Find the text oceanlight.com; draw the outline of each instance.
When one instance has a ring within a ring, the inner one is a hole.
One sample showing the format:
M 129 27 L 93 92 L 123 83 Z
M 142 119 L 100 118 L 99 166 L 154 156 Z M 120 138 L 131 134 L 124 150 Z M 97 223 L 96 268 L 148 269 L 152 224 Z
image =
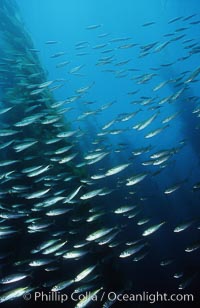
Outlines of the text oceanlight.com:
M 63 303 L 69 301 L 78 302 L 82 300 L 89 300 L 95 302 L 110 301 L 117 302 L 115 301 L 122 302 L 150 302 L 148 303 L 153 304 L 156 302 L 191 302 L 195 301 L 193 294 L 180 294 L 182 293 L 176 294 L 160 293 L 158 292 L 154 293 L 150 293 L 145 291 L 139 294 L 125 293 L 107 292 L 102 291 L 101 294 L 91 295 L 93 294 L 89 292 L 83 293 L 74 293 L 76 292 L 70 294 L 58 292 L 34 292 L 33 294 L 29 293 L 24 294 L 24 300 L 28 301 L 32 300 L 36 302 L 58 302 Z

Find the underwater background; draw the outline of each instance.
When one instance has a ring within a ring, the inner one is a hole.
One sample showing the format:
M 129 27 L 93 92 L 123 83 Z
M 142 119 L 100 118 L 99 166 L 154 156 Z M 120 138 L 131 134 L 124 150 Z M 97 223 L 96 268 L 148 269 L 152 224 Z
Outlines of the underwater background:
M 191 307 L 198 307 L 200 270 L 199 262 L 200 242 L 200 211 L 199 207 L 200 185 L 199 155 L 200 151 L 199 133 L 200 125 L 199 77 L 200 71 L 199 53 L 200 5 L 197 0 L 123 0 L 41 0 L 2 0 L 0 4 L 0 41 L 1 45 L 0 110 L 1 121 L 0 128 L 0 205 L 0 238 L 1 242 L 0 255 L 0 302 L 6 307 L 17 304 L 19 308 L 28 305 L 79 307 L 146 307 L 150 305 L 149 301 L 108 301 L 105 295 L 104 301 L 94 301 L 87 296 L 88 303 L 69 300 L 62 304 L 58 301 L 32 300 L 28 301 L 23 298 L 25 293 L 44 292 L 51 295 L 52 288 L 69 295 L 79 288 L 78 293 L 93 292 L 99 296 L 111 292 L 126 294 L 150 293 L 193 294 L 195 301 L 168 303 L 156 301 L 154 307 L 187 305 Z

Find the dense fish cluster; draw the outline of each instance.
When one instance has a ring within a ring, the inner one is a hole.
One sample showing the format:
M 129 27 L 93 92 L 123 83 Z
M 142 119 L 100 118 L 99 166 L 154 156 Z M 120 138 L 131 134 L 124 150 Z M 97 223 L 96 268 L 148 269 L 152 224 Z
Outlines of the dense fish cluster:
M 74 292 L 78 294 L 90 291 L 90 296 L 71 305 L 78 308 L 84 307 L 92 302 L 92 296 L 110 290 L 117 292 L 133 291 L 136 284 L 134 276 L 137 267 L 142 271 L 143 267 L 142 263 L 149 258 L 154 258 L 156 241 L 168 236 L 179 245 L 179 236 L 174 233 L 187 234 L 192 228 L 194 236 L 190 238 L 183 236 L 184 248 L 180 246 L 179 257 L 163 250 L 157 267 L 166 267 L 171 280 L 176 280 L 177 290 L 185 289 L 200 275 L 197 268 L 189 271 L 185 268 L 194 261 L 191 256 L 200 252 L 198 209 L 193 208 L 193 216 L 172 218 L 174 210 L 170 205 L 176 193 L 187 190 L 187 200 L 199 197 L 200 185 L 200 177 L 194 181 L 189 172 L 182 173 L 182 177 L 171 178 L 184 152 L 188 150 L 191 141 L 187 135 L 187 127 L 183 128 L 185 139 L 177 139 L 174 131 L 175 119 L 180 122 L 188 113 L 194 124 L 190 129 L 199 132 L 200 105 L 198 96 L 192 95 L 192 87 L 198 80 L 200 69 L 198 65 L 177 75 L 172 74 L 163 81 L 162 75 L 164 71 L 170 72 L 176 62 L 185 63 L 200 52 L 199 42 L 188 35 L 188 28 L 197 26 L 200 22 L 198 15 L 179 16 L 168 21 L 168 27 L 174 27 L 171 33 L 166 33 L 156 41 L 142 45 L 131 37 L 118 37 L 111 33 L 103 32 L 103 24 L 87 25 L 85 31 L 93 32 L 94 40 L 77 42 L 74 48 L 78 63 L 72 63 L 64 50 L 53 49 L 61 43 L 53 39 L 44 42 L 44 48 L 49 49 L 57 71 L 63 70 L 63 79 L 48 80 L 47 74 L 40 65 L 39 51 L 35 49 L 29 35 L 24 28 L 17 5 L 11 0 L 2 0 L 0 7 L 0 40 L 4 47 L 0 52 L 0 83 L 1 91 L 0 114 L 0 239 L 1 243 L 0 260 L 0 303 L 12 300 L 37 290 Z M 100 103 L 91 98 L 97 85 L 95 80 L 86 83 L 85 73 L 88 63 L 84 58 L 93 55 L 90 63 L 98 73 L 122 80 L 120 89 L 123 93 L 124 79 L 130 86 L 130 91 L 124 94 L 124 101 L 128 96 L 129 101 L 127 105 L 114 97 L 112 101 Z M 171 48 L 183 48 L 184 55 L 170 63 L 160 61 L 162 53 Z M 62 89 L 71 78 L 76 78 L 77 88 L 61 100 L 55 100 L 56 91 Z M 149 21 L 140 26 L 143 32 L 158 25 L 153 21 Z M 145 71 L 140 68 L 142 61 L 148 57 L 152 59 Z M 99 307 L 108 308 L 115 302 L 105 300 Z M 159 186 L 160 178 L 166 175 L 165 186 Z M 179 268 L 180 257 L 185 260 L 186 267 Z M 169 96 L 163 96 L 162 90 L 169 86 Z M 152 214 L 159 208 L 163 208 L 159 215 Z M 165 142 L 168 135 L 171 135 L 171 142 Z M 68 123 L 65 118 L 74 119 Z M 103 125 L 99 119 L 106 119 Z M 147 275 L 148 265 L 144 266 Z M 123 103 L 125 112 L 121 112 Z

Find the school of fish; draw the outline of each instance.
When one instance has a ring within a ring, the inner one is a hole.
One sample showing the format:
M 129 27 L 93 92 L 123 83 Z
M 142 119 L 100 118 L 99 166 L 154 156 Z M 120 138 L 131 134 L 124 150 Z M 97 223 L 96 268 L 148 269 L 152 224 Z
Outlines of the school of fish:
M 78 293 L 90 291 L 91 296 L 79 301 L 74 307 L 86 307 L 92 300 L 92 295 L 101 294 L 107 286 L 103 271 L 108 258 L 117 259 L 120 264 L 129 263 L 134 277 L 134 266 L 153 256 L 156 239 L 168 234 L 179 241 L 179 233 L 186 233 L 193 229 L 198 237 L 200 226 L 198 217 L 191 217 L 180 220 L 175 226 L 170 220 L 170 201 L 177 192 L 188 189 L 191 197 L 200 193 L 200 179 L 191 184 L 189 173 L 178 180 L 171 178 L 168 184 L 151 197 L 151 183 L 159 183 L 159 177 L 174 171 L 179 160 L 191 141 L 186 138 L 178 140 L 173 136 L 173 123 L 181 118 L 188 103 L 192 109 L 190 116 L 198 123 L 200 116 L 199 97 L 193 96 L 186 101 L 185 97 L 200 75 L 199 65 L 176 76 L 163 81 L 161 77 L 163 70 L 172 69 L 175 62 L 185 63 L 200 53 L 200 46 L 197 40 L 187 35 L 189 27 L 197 27 L 200 23 L 200 16 L 196 14 L 177 17 L 169 20 L 166 26 L 175 27 L 156 41 L 144 45 L 137 42 L 137 36 L 130 37 L 104 32 L 106 25 L 98 24 L 86 25 L 85 31 L 93 33 L 94 41 L 82 41 L 73 46 L 77 62 L 71 61 L 66 50 L 58 50 L 60 42 L 52 38 L 44 43 L 44 48 L 51 51 L 50 58 L 58 72 L 58 78 L 54 80 L 48 80 L 47 74 L 40 65 L 39 55 L 40 51 L 34 48 L 31 38 L 24 28 L 17 6 L 13 0 L 3 0 L 0 6 L 0 33 L 4 46 L 0 53 L 0 85 L 2 89 L 0 107 L 0 240 L 1 244 L 0 259 L 0 304 L 12 300 L 39 289 L 56 292 L 63 290 Z M 97 84 L 94 79 L 87 83 L 85 73 L 88 64 L 101 74 L 122 81 L 120 90 L 123 94 L 124 100 L 129 101 L 127 110 L 122 114 L 119 107 L 126 103 L 115 98 L 115 89 L 113 89 L 113 100 L 101 102 L 93 98 Z M 169 207 L 160 218 L 153 216 L 148 208 L 149 197 L 157 202 L 160 196 L 167 201 Z M 178 281 L 177 289 L 184 289 L 196 279 L 198 271 L 189 275 L 177 267 L 177 273 L 170 273 Z M 172 48 L 183 48 L 184 56 L 171 63 L 165 62 L 160 63 L 162 53 Z M 200 240 L 185 240 L 185 249 L 182 254 L 191 255 L 200 251 Z M 163 254 L 163 258 L 158 265 L 169 269 L 171 263 L 178 262 L 176 255 L 171 258 Z M 151 62 L 145 73 L 139 66 L 146 57 L 155 59 L 155 68 Z M 139 26 L 142 33 L 158 25 L 151 20 Z M 68 85 L 72 77 L 80 86 L 71 94 Z M 66 94 L 61 101 L 54 98 L 58 90 L 66 87 Z M 163 97 L 163 89 L 169 86 L 172 94 Z M 124 79 L 130 86 L 130 91 L 123 93 Z M 98 307 L 109 307 L 115 302 L 106 301 Z M 121 283 L 117 292 L 126 290 L 126 283 Z M 85 60 L 91 53 L 93 55 L 90 64 Z M 164 141 L 171 134 L 171 144 Z M 199 123 L 194 129 L 199 130 Z M 129 58 L 131 49 L 133 57 Z M 59 78 L 63 71 L 63 79 Z

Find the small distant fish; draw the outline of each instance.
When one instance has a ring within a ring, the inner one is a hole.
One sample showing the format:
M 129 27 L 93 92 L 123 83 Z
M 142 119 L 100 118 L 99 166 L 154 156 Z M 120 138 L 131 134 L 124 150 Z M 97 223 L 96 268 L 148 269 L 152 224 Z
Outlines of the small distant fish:
M 74 293 L 78 294 L 76 293 L 83 293 L 93 288 L 95 286 L 92 284 L 85 284 L 87 285 L 83 285 L 75 289 L 74 292 Z
M 189 29 L 187 28 L 189 27 L 182 27 L 180 28 L 179 28 L 174 31 L 179 32 Z
M 57 44 L 59 42 L 57 41 L 49 40 L 51 41 L 46 41 L 45 44 Z
M 129 43 L 131 44 L 122 45 L 117 48 L 121 49 L 127 49 L 137 46 L 137 44 L 133 43 Z
M 115 38 L 110 40 L 110 42 L 113 42 L 111 43 L 116 42 L 121 42 L 126 41 L 131 39 L 131 37 L 118 37 L 120 38 Z
M 194 273 L 196 274 L 193 274 L 183 279 L 181 283 L 180 283 L 178 288 L 179 290 L 183 290 L 191 284 L 194 279 L 197 275 L 199 273 Z
M 195 25 L 200 24 L 200 20 L 196 20 L 198 21 L 190 22 L 191 25 Z
M 0 283 L 3 284 L 8 284 L 17 282 L 22 280 L 23 279 L 24 279 L 29 276 L 26 274 L 18 273 L 16 274 L 12 274 L 0 279 Z
M 49 88 L 49 91 L 52 92 L 56 90 L 61 88 L 62 86 L 63 88 L 63 84 L 59 84 L 61 85 L 56 85 L 53 87 Z
M 109 33 L 103 33 L 98 35 L 99 38 L 103 38 L 109 35 Z
M 50 246 L 58 242 L 60 240 L 58 239 L 51 239 L 53 240 L 48 240 L 43 242 L 37 246 L 36 247 L 36 251 L 38 252 L 44 249 L 45 249 Z
M 199 182 L 194 185 L 193 186 L 193 191 L 196 192 L 194 191 L 199 191 L 200 189 L 200 182 Z
M 136 262 L 143 260 L 149 253 L 149 249 L 148 251 L 143 253 L 144 252 L 140 253 L 133 258 L 133 261 Z
M 34 95 L 32 96 L 37 95 L 41 93 L 46 89 L 44 88 L 40 88 L 42 89 L 37 89 L 30 92 L 30 95 Z
M 199 67 L 194 71 L 190 74 L 190 75 L 185 81 L 186 84 L 192 82 L 200 73 L 200 67 Z
M 131 165 L 130 164 L 130 163 L 126 164 L 122 164 L 112 168 L 108 170 L 105 174 L 105 176 L 110 176 L 118 173 L 124 170 Z
M 0 109 L 0 115 L 3 114 L 4 114 L 11 110 L 13 107 L 10 107 L 6 108 Z
M 14 126 L 18 127 L 22 127 L 27 126 L 34 123 L 45 115 L 44 113 L 37 113 L 39 114 L 34 114 L 36 115 L 26 117 L 22 120 L 14 124 Z
M 59 138 L 67 138 L 72 136 L 77 133 L 77 130 L 73 130 L 75 131 L 69 131 L 58 133 L 57 136 Z
M 102 154 L 97 157 L 93 159 L 90 159 L 87 163 L 87 165 L 91 165 L 95 163 L 100 161 L 101 160 L 109 154 L 110 153 L 106 152 L 104 153 L 100 153 Z
M 137 222 L 137 225 L 140 225 L 138 226 L 143 225 L 149 222 L 151 220 L 148 218 L 144 218 L 142 219 Z
M 142 25 L 144 27 L 150 26 L 156 23 L 154 22 L 149 22 Z
M 164 259 L 166 260 L 162 260 L 160 263 L 161 266 L 167 266 L 173 263 L 174 261 L 174 259 Z
M 107 44 L 99 44 L 92 47 L 94 49 L 99 49 L 103 48 L 107 46 Z
M 80 199 L 85 200 L 90 199 L 100 194 L 103 190 L 104 189 L 95 189 L 97 190 L 93 190 L 87 193 L 83 194 L 80 198 Z
M 176 36 L 169 41 L 171 42 L 180 40 L 186 36 L 186 34 L 183 34 L 179 36 Z
M 134 254 L 135 254 L 140 251 L 147 245 L 149 245 L 146 242 L 144 243 L 138 243 L 125 250 L 121 253 L 119 257 L 121 258 L 125 258 L 133 255 Z
M 46 265 L 54 261 L 54 259 L 52 258 L 50 259 L 37 259 L 30 262 L 29 265 L 32 267 L 38 267 Z
M 57 58 L 66 54 L 66 52 L 58 52 L 52 55 L 51 54 L 51 58 Z
M 0 144 L 0 149 L 3 149 L 9 146 L 15 142 L 15 140 L 13 140 L 3 143 Z
M 156 91 L 157 91 L 163 87 L 168 83 L 168 81 L 164 81 L 162 82 L 153 88 L 154 93 Z
M 51 288 L 51 291 L 56 292 L 60 291 L 66 288 L 74 283 L 74 280 L 68 280 L 60 282 Z
M 191 220 L 180 224 L 176 227 L 175 226 L 174 232 L 177 233 L 181 232 L 187 229 L 195 223 L 195 220 Z
M 2 238 L 6 238 L 12 236 L 18 232 L 17 230 L 7 229 L 9 230 L 4 230 L 0 229 L 0 240 Z
M 0 167 L 9 166 L 14 164 L 20 161 L 18 160 L 7 160 L 3 161 L 0 161 Z
M 39 85 L 39 87 L 40 89 L 45 88 L 51 85 L 54 81 L 55 80 L 51 81 L 53 80 L 49 81 L 47 81 Z
M 64 241 L 64 242 L 59 243 L 51 246 L 47 248 L 42 251 L 42 254 L 46 255 L 51 254 L 55 252 L 64 246 L 67 242 L 68 241 Z
M 78 194 L 80 190 L 83 186 L 84 185 L 80 185 L 80 186 L 70 193 L 65 199 L 63 203 L 70 203 L 71 200 Z
M 5 212 L 0 212 L 0 217 L 6 219 L 16 219 L 24 217 L 29 215 L 28 214 L 22 213 L 9 212 L 5 213 L 7 212 L 3 213 Z
M 87 41 L 81 41 L 75 44 L 75 46 L 77 46 L 88 45 L 90 43 Z
M 84 65 L 81 65 L 77 66 L 73 68 L 69 71 L 70 74 L 74 74 L 80 71 L 83 66 L 84 68 Z
M 145 134 L 145 138 L 151 138 L 157 135 L 167 128 L 168 126 L 169 128 L 169 125 L 165 125 L 167 126 L 164 126 L 160 128 L 154 130 L 146 135 Z
M 61 68 L 69 64 L 71 62 L 69 61 L 66 61 L 56 64 L 56 68 Z
M 142 173 L 138 174 L 127 179 L 128 183 L 127 181 L 126 186 L 131 186 L 136 184 L 140 182 L 145 179 L 148 174 L 149 173 Z
M 74 159 L 78 154 L 77 152 L 75 153 L 73 153 L 67 156 L 66 156 L 59 161 L 59 165 L 60 164 L 66 163 Z
M 94 299 L 97 293 L 98 293 L 103 289 L 102 287 L 94 291 L 90 291 L 88 296 L 84 296 L 76 305 L 74 308 L 83 308 L 87 306 L 90 302 L 94 301 Z
M 189 246 L 187 246 L 187 249 L 186 247 L 185 252 L 193 252 L 199 249 L 200 249 L 200 243 L 198 242 L 193 244 Z
M 171 41 L 167 41 L 163 43 L 162 43 L 156 47 L 154 51 L 156 52 L 160 52 L 162 50 L 171 43 L 169 42 Z
M 179 16 L 181 17 L 177 17 L 172 19 L 167 23 L 170 23 L 168 24 L 173 23 L 183 18 L 183 16 Z
M 116 122 L 116 120 L 115 119 L 110 121 L 102 127 L 102 130 L 104 130 L 108 128 Z
M 113 230 L 115 229 L 113 228 L 104 228 L 102 229 L 101 229 L 92 233 L 88 236 L 87 236 L 86 240 L 89 241 L 94 241 L 106 235 L 112 231 Z
M 171 158 L 171 153 L 168 154 L 170 155 L 164 155 L 158 158 L 153 161 L 153 165 L 157 166 L 155 165 L 161 165 Z
M 29 226 L 28 224 L 28 229 L 35 232 L 39 231 L 43 229 L 45 229 L 52 225 L 52 223 L 50 222 L 32 222 Z
M 19 153 L 20 152 L 25 150 L 26 149 L 31 147 L 37 143 L 39 142 L 37 141 L 33 141 L 31 142 L 27 142 L 19 144 L 18 144 L 14 146 L 13 147 L 14 150 Z
M 148 236 L 155 232 L 159 229 L 161 229 L 159 228 L 165 224 L 165 220 L 164 222 L 162 222 L 158 224 L 152 226 L 145 230 L 142 235 L 144 236 Z
M 136 208 L 136 206 L 123 206 L 118 208 L 113 212 L 116 214 L 121 214 L 126 213 Z
M 33 199 L 42 197 L 44 195 L 48 192 L 49 192 L 50 188 L 42 190 L 41 190 L 30 194 L 26 196 L 26 199 Z
M 45 125 L 52 124 L 56 122 L 60 119 L 60 116 L 48 115 L 50 116 L 46 116 L 44 120 L 41 121 L 41 124 Z
M 77 55 L 75 56 L 84 56 L 90 54 L 86 52 L 80 52 L 75 54 Z
M 149 147 L 143 147 L 135 150 L 131 153 L 135 156 L 138 156 L 145 153 L 149 152 L 151 150 L 151 146 L 147 146 Z
M 89 266 L 89 267 L 85 269 L 76 276 L 74 280 L 76 282 L 78 282 L 82 280 L 90 274 L 96 267 L 96 265 L 92 266 Z
M 92 222 L 98 219 L 100 218 L 98 217 L 102 217 L 105 213 L 103 212 L 101 213 L 95 214 L 89 217 L 88 217 L 86 221 L 88 222 Z
M 139 130 L 139 131 L 144 129 L 148 126 L 155 120 L 159 113 L 155 113 L 154 115 L 150 117 L 146 120 L 140 123 L 133 127 L 135 129 Z
M 28 286 L 24 287 L 21 287 L 13 289 L 4 293 L 0 295 L 0 303 L 7 302 L 5 301 L 13 300 L 22 296 L 27 293 L 28 295 L 33 289 L 28 287 Z
M 82 94 L 88 91 L 94 84 L 94 81 L 93 83 L 87 86 L 80 88 L 77 90 L 76 91 L 77 93 Z
M 105 154 L 105 152 L 96 152 L 98 153 L 94 152 L 96 153 L 91 153 L 85 156 L 84 159 L 87 160 L 95 159 L 99 157 L 103 154 Z
M 62 256 L 64 259 L 76 259 L 82 257 L 88 253 L 88 251 L 84 250 L 75 250 L 73 251 L 69 251 Z
M 102 27 L 102 24 L 93 24 L 95 25 L 90 25 L 85 28 L 88 30 L 92 30 Z
M 43 207 L 48 207 L 55 204 L 60 201 L 66 198 L 64 197 L 58 196 L 58 197 L 56 196 L 54 197 L 45 199 L 45 200 L 42 204 Z M 53 209 L 46 213 L 47 216 L 61 215 L 59 214 L 64 213 L 64 209 L 56 208 L 54 209 Z M 69 210 L 69 208 L 66 209 Z
M 48 165 L 44 167 L 42 166 L 38 166 L 28 169 L 28 172 L 26 168 L 25 171 L 22 172 L 27 173 L 28 173 L 27 176 L 30 177 L 34 177 L 39 175 L 47 171 L 53 166 L 49 165 Z
M 186 21 L 196 16 L 197 16 L 197 14 L 193 14 L 188 16 L 187 15 L 184 19 L 183 17 L 183 21 Z
M 15 130 L 9 129 L 1 129 L 0 132 L 0 137 L 2 137 L 7 136 L 5 137 L 10 136 L 11 136 L 19 133 L 20 132 Z
M 183 181 L 182 181 L 168 188 L 163 192 L 166 194 L 170 194 L 174 192 L 180 188 L 182 184 L 183 184 L 187 181 L 185 180 Z
M 177 117 L 180 113 L 181 112 L 176 112 L 174 113 L 170 116 L 166 118 L 163 120 L 162 121 L 163 124 L 170 122 L 172 120 Z
M 182 276 L 183 278 L 184 273 L 182 272 L 178 272 L 176 273 L 175 273 L 173 277 L 177 279 L 181 278 Z
M 99 239 L 101 240 L 97 240 L 98 245 L 102 246 L 103 245 L 109 244 L 120 232 L 120 230 L 118 230 L 113 232 L 112 232 L 106 235 L 101 238 Z

